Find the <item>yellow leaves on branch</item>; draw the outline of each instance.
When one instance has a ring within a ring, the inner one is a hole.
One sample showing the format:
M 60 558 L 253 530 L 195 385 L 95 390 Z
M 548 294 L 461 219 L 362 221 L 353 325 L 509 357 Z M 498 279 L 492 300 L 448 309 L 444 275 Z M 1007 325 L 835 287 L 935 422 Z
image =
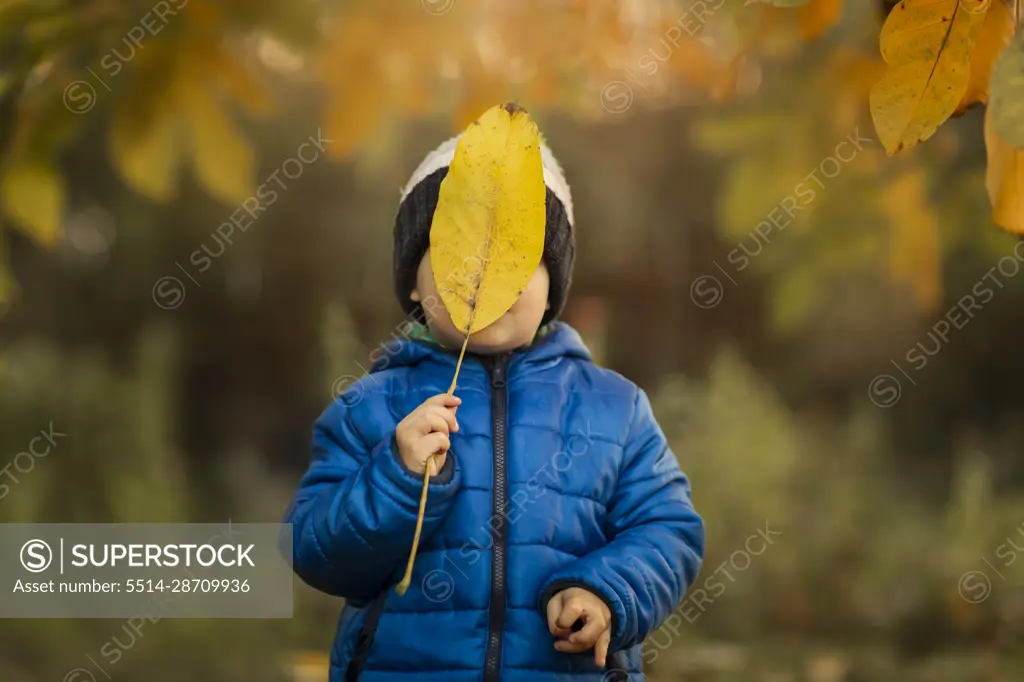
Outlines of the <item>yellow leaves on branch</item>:
M 436 283 L 444 305 L 457 329 L 468 335 L 485 328 L 506 313 L 526 287 L 540 262 L 543 251 L 545 228 L 545 190 L 538 128 L 526 111 L 514 104 L 492 107 L 467 129 L 459 139 L 453 160 L 442 183 L 430 233 L 431 263 Z
M 123 108 L 115 115 L 114 122 L 108 136 L 108 145 L 112 162 L 128 185 L 141 194 L 157 202 L 166 203 L 172 200 L 176 195 L 179 161 L 177 128 L 173 112 L 169 110 L 162 111 L 149 120 L 137 123 L 133 119 L 131 112 Z
M 167 203 L 176 197 L 181 156 L 179 144 L 180 130 L 178 93 L 178 82 L 181 76 L 177 54 L 156 44 L 138 56 L 136 67 L 140 76 L 140 86 L 131 90 L 117 103 L 107 138 L 109 156 L 118 173 L 133 190 L 156 202 Z M 147 87 L 141 84 L 159 83 L 162 91 L 158 94 L 153 86 Z
M 945 120 L 953 114 L 967 89 L 970 73 L 970 63 L 977 37 L 989 5 L 995 0 L 902 0 L 890 13 L 881 31 L 880 43 L 882 56 L 888 66 L 886 73 L 871 91 L 870 108 L 879 138 L 888 153 L 893 154 L 929 138 Z
M 329 153 L 338 159 L 348 156 L 355 146 L 376 130 L 391 93 L 380 55 L 380 47 L 375 44 L 382 26 L 372 14 L 361 12 L 339 16 L 328 31 L 329 38 L 320 57 L 319 69 L 327 87 L 329 98 L 324 119 L 324 134 L 334 141 Z
M 15 222 L 15 226 L 42 246 L 51 246 L 58 242 L 66 195 L 64 183 L 57 169 L 48 163 L 29 159 L 7 170 L 0 187 L 0 203 Z M 6 275 L 0 270 L 0 279 Z
M 992 72 L 992 92 L 990 105 L 995 130 L 1010 144 L 1016 148 L 1024 148 L 1024 30 L 1021 30 L 998 58 Z
M 1017 19 L 1013 10 L 1002 0 L 903 0 L 890 14 L 881 32 L 881 51 L 889 69 L 871 91 L 871 111 L 879 137 L 890 155 L 926 139 L 950 116 L 961 114 L 974 104 L 987 104 L 984 128 L 988 160 L 985 183 L 993 210 L 992 219 L 1000 228 L 1024 236 L 1024 145 L 1024 33 L 1014 38 Z
M 210 61 L 200 60 L 198 54 L 178 53 L 178 47 L 170 44 L 150 47 L 151 62 L 140 60 L 139 71 L 161 85 L 159 90 L 142 87 L 133 90 L 118 104 L 108 140 L 112 162 L 129 185 L 141 194 L 157 202 L 167 202 L 175 198 L 180 170 L 186 161 L 190 161 L 197 180 L 213 197 L 230 204 L 242 202 L 252 194 L 255 158 L 249 143 L 234 124 L 206 75 L 219 72 L 206 70 Z M 250 105 L 258 105 L 259 96 L 253 95 Z M 231 62 L 218 60 L 223 65 Z
M 113 166 L 130 187 L 154 201 L 167 202 L 175 199 L 181 166 L 190 161 L 200 184 L 214 197 L 227 203 L 238 203 L 251 195 L 255 153 L 229 116 L 228 103 L 235 102 L 254 115 L 270 111 L 274 101 L 254 69 L 229 46 L 225 12 L 217 5 L 193 0 L 165 31 L 148 36 L 144 46 L 107 75 L 116 85 L 98 91 L 90 84 L 96 73 L 73 73 L 59 68 L 35 69 L 39 76 L 25 89 L 12 137 L 22 143 L 10 147 L 0 169 L 0 207 L 13 224 L 44 245 L 56 241 L 65 209 L 65 184 L 54 161 L 67 136 L 61 130 L 77 130 L 95 102 L 114 109 L 107 135 L 108 150 Z M 75 84 L 92 88 L 91 98 L 69 97 Z M 61 21 L 72 22 L 75 16 L 68 8 Z M 133 73 L 114 79 L 123 68 Z M 88 69 L 110 67 L 94 64 Z
M 959 115 L 973 104 L 989 102 L 989 87 L 994 66 L 998 58 L 1013 37 L 1015 25 L 1012 10 L 1000 0 L 991 0 L 975 43 L 975 47 L 970 59 L 969 69 L 970 73 L 967 88 L 953 115 Z
M 986 171 L 986 187 L 992 208 L 992 220 L 998 226 L 1016 235 L 1024 235 L 1024 31 L 1014 31 L 1015 13 L 998 1 L 994 0 L 984 27 L 989 33 L 987 38 L 992 44 L 988 47 L 984 64 L 985 89 L 983 98 L 979 97 L 979 101 L 987 102 L 984 126 L 984 132 L 988 161 Z
M 1024 235 L 1024 32 L 1019 31 L 1014 39 L 1008 34 L 1013 30 L 1011 21 L 1011 29 L 1000 34 L 1002 53 L 993 58 L 994 66 L 990 65 L 991 81 L 991 97 L 986 108 L 984 130 L 988 160 L 986 172 L 986 187 L 993 210 L 992 219 L 996 225 L 1014 234 Z
M 1002 138 L 995 129 L 991 106 L 986 111 L 984 132 L 988 159 L 986 173 L 986 186 L 991 204 L 993 208 L 992 219 L 996 225 L 1014 234 L 1024 235 L 1024 149 L 1015 149 Z
M 187 124 L 187 139 L 191 153 L 194 171 L 199 182 L 215 197 L 227 203 L 240 203 L 252 196 L 254 189 L 254 175 L 255 157 L 247 139 L 238 131 L 228 114 L 202 82 L 187 81 L 183 86 L 183 110 Z

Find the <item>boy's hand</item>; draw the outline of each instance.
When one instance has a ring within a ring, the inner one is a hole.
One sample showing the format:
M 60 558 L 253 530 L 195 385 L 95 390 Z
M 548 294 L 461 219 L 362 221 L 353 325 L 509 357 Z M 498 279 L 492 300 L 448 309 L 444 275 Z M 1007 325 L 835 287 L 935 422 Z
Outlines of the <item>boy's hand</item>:
M 445 463 L 450 444 L 449 433 L 458 431 L 458 424 L 455 417 L 456 408 L 461 402 L 460 398 L 444 393 L 429 398 L 401 421 L 397 426 L 396 435 L 400 458 L 407 468 L 417 474 L 424 475 L 428 456 L 439 452 L 444 454 L 434 460 L 431 475 L 436 477 Z
M 603 600 L 585 589 L 572 587 L 555 594 L 547 604 L 547 615 L 549 627 L 552 634 L 560 639 L 553 644 L 556 650 L 567 653 L 580 653 L 593 647 L 596 665 L 605 668 L 608 649 L 611 637 L 611 612 Z M 582 620 L 584 627 L 573 633 L 572 628 L 577 620 Z

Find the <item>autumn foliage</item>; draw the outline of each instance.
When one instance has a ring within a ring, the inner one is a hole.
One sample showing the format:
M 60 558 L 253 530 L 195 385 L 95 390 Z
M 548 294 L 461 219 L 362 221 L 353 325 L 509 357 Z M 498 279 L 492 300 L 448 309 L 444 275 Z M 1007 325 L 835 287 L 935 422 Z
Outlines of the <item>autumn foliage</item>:
M 891 11 L 881 31 L 881 53 L 887 65 L 886 73 L 871 91 L 871 110 L 879 137 L 890 155 L 928 139 L 950 116 L 962 114 L 973 105 L 993 102 L 986 110 L 985 137 L 989 158 L 987 188 L 993 208 L 993 221 L 1005 230 L 1024 235 L 1024 110 L 1024 33 L 1015 30 L 1020 20 L 1020 3 L 1012 7 L 1000 0 L 903 0 Z
M 617 0 L 524 0 L 502 4 L 480 0 L 424 0 L 417 2 L 284 3 L 273 0 L 86 0 L 82 2 L 0 0 L 0 100 L 11 113 L 0 134 L 0 216 L 44 246 L 57 242 L 68 207 L 68 188 L 60 167 L 61 154 L 87 132 L 103 130 L 111 165 L 133 190 L 159 204 L 175 200 L 182 175 L 190 174 L 210 195 L 228 204 L 241 203 L 254 192 L 257 158 L 241 126 L 245 118 L 272 116 L 286 104 L 288 88 L 298 84 L 325 92 L 322 122 L 334 158 L 346 158 L 408 117 L 446 116 L 457 131 L 491 105 L 514 99 L 533 111 L 556 109 L 584 119 L 622 120 L 620 114 L 645 108 L 740 101 L 763 86 L 765 70 L 828 41 L 833 58 L 822 61 L 822 84 L 829 89 L 839 136 L 847 134 L 868 104 L 880 142 L 893 155 L 930 138 L 944 121 L 975 106 L 986 106 L 985 137 L 989 158 L 986 183 L 996 225 L 1024 236 L 1024 37 L 1019 0 L 902 0 L 886 14 L 881 4 L 875 10 L 880 31 L 878 51 L 839 37 L 852 6 L 837 0 L 696 1 L 628 3 Z M 0 299 L 9 288 L 0 251 Z M 913 189 L 918 181 L 907 178 L 899 186 Z

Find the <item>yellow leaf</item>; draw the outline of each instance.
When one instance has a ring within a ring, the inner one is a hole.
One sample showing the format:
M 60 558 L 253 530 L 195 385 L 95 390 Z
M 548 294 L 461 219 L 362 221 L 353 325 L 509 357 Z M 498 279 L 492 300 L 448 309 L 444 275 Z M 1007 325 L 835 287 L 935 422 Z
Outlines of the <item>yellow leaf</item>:
M 903 0 L 890 13 L 882 29 L 880 43 L 883 58 L 889 66 L 885 75 L 871 90 L 870 109 L 880 141 L 890 155 L 929 138 L 955 110 L 967 87 L 969 75 L 969 62 L 984 15 L 984 4 L 992 0 Z
M 440 296 L 456 328 L 468 334 L 481 330 L 505 314 L 523 291 L 540 263 L 544 245 L 546 192 L 541 159 L 539 130 L 527 112 L 512 103 L 488 109 L 458 140 L 453 160 L 442 183 L 430 233 L 431 264 Z
M 132 109 L 130 101 L 123 102 L 118 108 L 113 119 L 108 138 L 110 154 L 114 165 L 120 174 L 134 190 L 157 202 L 166 203 L 175 198 L 181 157 L 179 129 L 169 96 L 151 118 L 140 118 L 138 112 Z
M 526 111 L 513 102 L 490 108 L 459 137 L 447 174 L 441 184 L 430 231 L 430 259 L 435 282 L 445 308 L 455 326 L 466 335 L 448 394 L 453 394 L 470 335 L 490 325 L 508 311 L 526 287 L 538 267 L 544 249 L 546 187 L 543 174 L 540 132 Z M 403 596 L 410 584 L 424 516 L 430 472 L 436 453 L 428 458 L 411 552 L 404 577 L 395 590 Z
M 28 161 L 14 166 L 7 171 L 0 187 L 0 203 L 5 211 L 15 222 L 15 226 L 42 246 L 48 247 L 58 243 L 61 219 L 64 211 L 66 191 L 63 180 L 56 168 L 47 163 Z
M 1024 30 L 1021 30 L 998 58 L 992 72 L 991 87 L 991 100 L 988 105 L 991 110 L 993 124 L 1000 137 L 1015 148 L 1024 148 Z
M 1014 234 L 1024 235 L 1024 149 L 1015 149 L 999 136 L 994 127 L 990 107 L 986 111 L 984 130 L 988 158 L 986 176 L 986 186 L 993 209 L 992 220 L 998 226 Z
M 818 38 L 839 21 L 842 8 L 842 0 L 809 0 L 809 2 L 798 9 L 798 22 L 801 36 L 809 42 Z
M 238 131 L 222 107 L 200 83 L 191 80 L 183 83 L 183 112 L 187 118 L 188 137 L 193 164 L 198 180 L 213 196 L 227 203 L 240 203 L 253 195 L 254 154 L 248 142 Z
M 180 166 L 183 156 L 180 119 L 181 97 L 181 84 L 187 75 L 185 55 L 190 53 L 180 50 L 175 43 L 167 41 L 155 41 L 139 52 L 132 65 L 137 71 L 137 80 L 117 102 L 107 139 L 109 156 L 115 168 L 130 187 L 153 201 L 167 203 L 176 198 Z
M 374 37 L 385 28 L 369 14 L 358 13 L 353 15 L 346 14 L 335 19 L 328 33 L 330 37 L 318 59 L 317 66 L 327 86 L 329 100 L 323 126 L 325 136 L 333 141 L 328 151 L 332 158 L 339 159 L 348 156 L 359 143 L 373 133 L 382 119 L 391 95 L 391 84 L 381 65 L 381 54 L 378 41 Z M 415 70 L 416 78 L 428 78 L 422 70 Z
M 889 270 L 892 280 L 909 284 L 919 306 L 925 310 L 933 310 L 939 303 L 941 292 L 941 256 L 937 218 L 927 200 L 927 178 L 924 168 L 916 167 L 905 172 L 893 182 L 889 183 L 882 198 L 883 204 L 890 219 L 891 231 L 889 258 Z
M 1012 10 L 1001 0 L 991 0 L 978 34 L 970 61 L 970 72 L 967 89 L 957 106 L 954 115 L 960 115 L 970 106 L 977 103 L 988 103 L 989 88 L 993 67 L 997 59 L 1012 39 L 1015 25 Z

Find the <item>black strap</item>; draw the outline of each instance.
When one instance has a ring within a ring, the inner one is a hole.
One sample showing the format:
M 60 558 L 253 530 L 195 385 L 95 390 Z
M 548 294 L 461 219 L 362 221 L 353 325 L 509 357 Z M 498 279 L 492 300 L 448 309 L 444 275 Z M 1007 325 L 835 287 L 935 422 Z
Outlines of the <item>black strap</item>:
M 357 643 L 344 678 L 344 682 L 357 682 L 364 664 L 374 641 L 379 619 L 384 609 L 388 589 L 384 589 L 370 605 L 363 621 Z
M 607 671 L 602 678 L 602 682 L 627 682 L 629 678 L 629 674 L 624 661 L 624 652 L 615 652 L 608 655 L 607 659 Z

